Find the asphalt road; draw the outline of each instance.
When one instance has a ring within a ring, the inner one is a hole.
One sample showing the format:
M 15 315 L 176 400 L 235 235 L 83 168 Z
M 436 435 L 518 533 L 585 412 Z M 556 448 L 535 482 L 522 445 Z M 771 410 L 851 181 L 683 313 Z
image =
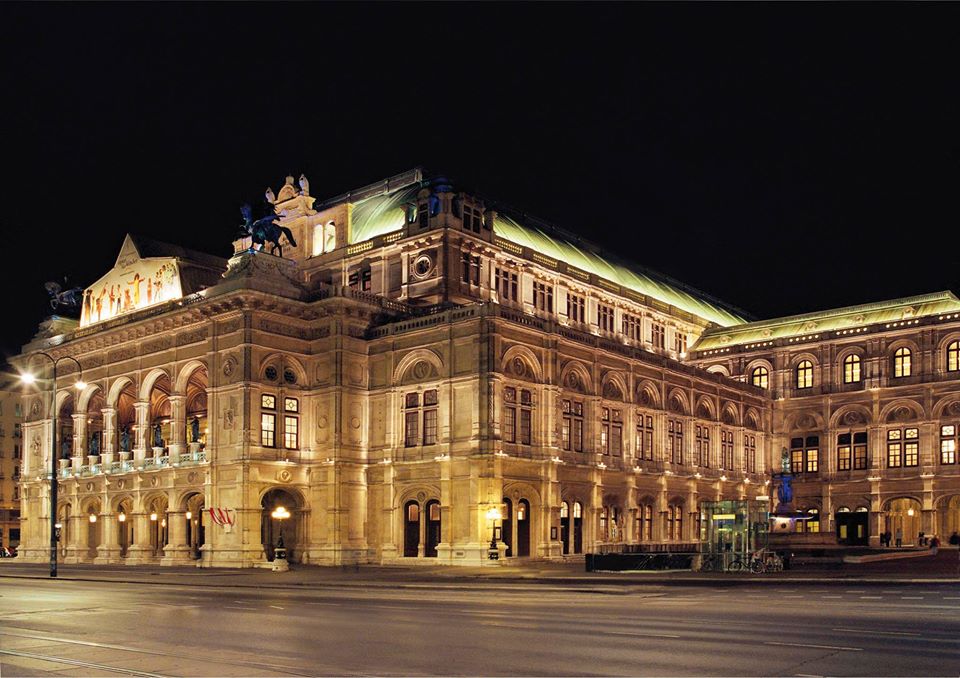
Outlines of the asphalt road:
M 599 585 L 587 587 L 517 583 L 478 582 L 475 587 L 427 582 L 390 590 L 326 587 L 275 589 L 34 580 L 0 578 L 0 676 L 86 675 L 232 676 L 377 675 L 868 675 L 960 675 L 960 587 L 955 585 L 849 586 L 792 585 L 714 589 L 704 587 Z

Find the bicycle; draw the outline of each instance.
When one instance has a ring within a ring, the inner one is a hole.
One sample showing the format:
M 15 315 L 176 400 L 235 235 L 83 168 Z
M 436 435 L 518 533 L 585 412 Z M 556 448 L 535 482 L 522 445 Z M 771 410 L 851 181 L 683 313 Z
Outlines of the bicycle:
M 701 572 L 707 572 L 722 571 L 722 564 L 718 555 L 708 555 L 702 557 L 701 564 L 699 570 Z

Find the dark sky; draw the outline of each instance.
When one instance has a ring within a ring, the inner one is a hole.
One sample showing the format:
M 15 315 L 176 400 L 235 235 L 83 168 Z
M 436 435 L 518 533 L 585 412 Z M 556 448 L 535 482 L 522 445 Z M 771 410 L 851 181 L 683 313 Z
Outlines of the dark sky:
M 1 281 L 9 302 L 0 343 L 9 353 L 27 340 L 48 309 L 42 282 L 64 276 L 84 286 L 110 268 L 128 230 L 227 256 L 242 202 L 259 199 L 268 183 L 278 190 L 285 174 L 307 173 L 313 195 L 328 197 L 418 165 L 443 171 L 458 183 L 495 196 L 765 318 L 960 286 L 957 199 L 960 183 L 958 5 L 680 4 L 432 4 L 341 5 L 275 4 L 6 4 L 0 5 L 0 164 L 4 186 L 0 226 L 7 237 Z

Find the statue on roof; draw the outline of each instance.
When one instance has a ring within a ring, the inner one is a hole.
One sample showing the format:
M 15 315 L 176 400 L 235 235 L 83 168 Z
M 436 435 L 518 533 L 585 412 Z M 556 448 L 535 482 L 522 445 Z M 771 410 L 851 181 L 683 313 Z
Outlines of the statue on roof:
M 298 183 L 300 190 L 300 194 L 303 196 L 309 196 L 309 182 L 305 175 L 302 173 L 299 178 Z
M 68 287 L 67 279 L 65 276 L 63 285 L 52 281 L 45 283 L 44 287 L 50 296 L 50 305 L 53 311 L 61 310 L 69 312 L 74 312 L 80 309 L 83 293 L 83 289 L 79 287 Z
M 297 247 L 292 231 L 288 228 L 277 223 L 278 216 L 273 205 L 267 205 L 264 216 L 254 219 L 253 211 L 249 204 L 244 204 L 241 208 L 243 222 L 240 226 L 242 236 L 251 236 L 253 245 L 257 246 L 262 251 L 267 243 L 271 243 L 271 255 L 279 250 L 278 256 L 282 256 L 282 246 L 280 242 L 281 235 L 285 236 L 291 246 Z

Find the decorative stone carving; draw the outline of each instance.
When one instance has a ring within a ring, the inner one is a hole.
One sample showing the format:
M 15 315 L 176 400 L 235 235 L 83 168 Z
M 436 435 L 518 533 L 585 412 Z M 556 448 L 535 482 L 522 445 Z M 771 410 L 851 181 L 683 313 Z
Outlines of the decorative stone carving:
M 960 416 L 960 401 L 955 401 L 948 406 L 947 410 L 951 416 Z
M 418 379 L 425 379 L 431 374 L 431 365 L 425 361 L 417 362 L 412 369 L 412 375 Z
M 864 422 L 864 418 L 860 412 L 854 411 L 850 411 L 845 413 L 842 420 L 845 425 L 851 426 L 861 424 Z
M 426 497 L 426 493 L 422 491 L 417 493 L 417 500 L 421 503 L 425 501 Z
M 722 414 L 722 419 L 723 423 L 730 425 L 736 425 L 736 417 L 734 413 L 730 408 L 725 408 Z
M 192 471 L 187 475 L 187 481 L 191 484 L 195 484 L 198 480 L 198 475 L 196 472 Z
M 568 388 L 575 391 L 583 392 L 583 385 L 579 376 L 576 372 L 572 371 L 566 375 L 564 385 Z
M 677 413 L 683 414 L 685 409 L 683 402 L 678 396 L 675 396 L 670 399 L 669 406 L 670 411 Z
M 905 422 L 914 420 L 915 416 L 914 411 L 905 406 L 900 406 L 893 410 L 890 415 L 889 420 L 894 421 Z
M 281 469 L 277 474 L 277 480 L 281 482 L 287 483 L 291 481 L 292 475 L 290 471 L 286 469 Z
M 623 395 L 618 385 L 612 381 L 607 381 L 604 385 L 602 391 L 602 396 L 607 399 L 616 400 L 623 400 Z
M 817 424 L 815 418 L 809 414 L 802 414 L 797 420 L 796 424 L 796 428 L 803 430 L 811 430 L 816 428 Z
M 317 420 L 318 428 L 325 429 L 328 425 L 328 420 L 326 416 L 320 415 Z
M 237 357 L 230 355 L 223 361 L 222 371 L 225 377 L 231 377 L 235 371 L 238 365 Z

